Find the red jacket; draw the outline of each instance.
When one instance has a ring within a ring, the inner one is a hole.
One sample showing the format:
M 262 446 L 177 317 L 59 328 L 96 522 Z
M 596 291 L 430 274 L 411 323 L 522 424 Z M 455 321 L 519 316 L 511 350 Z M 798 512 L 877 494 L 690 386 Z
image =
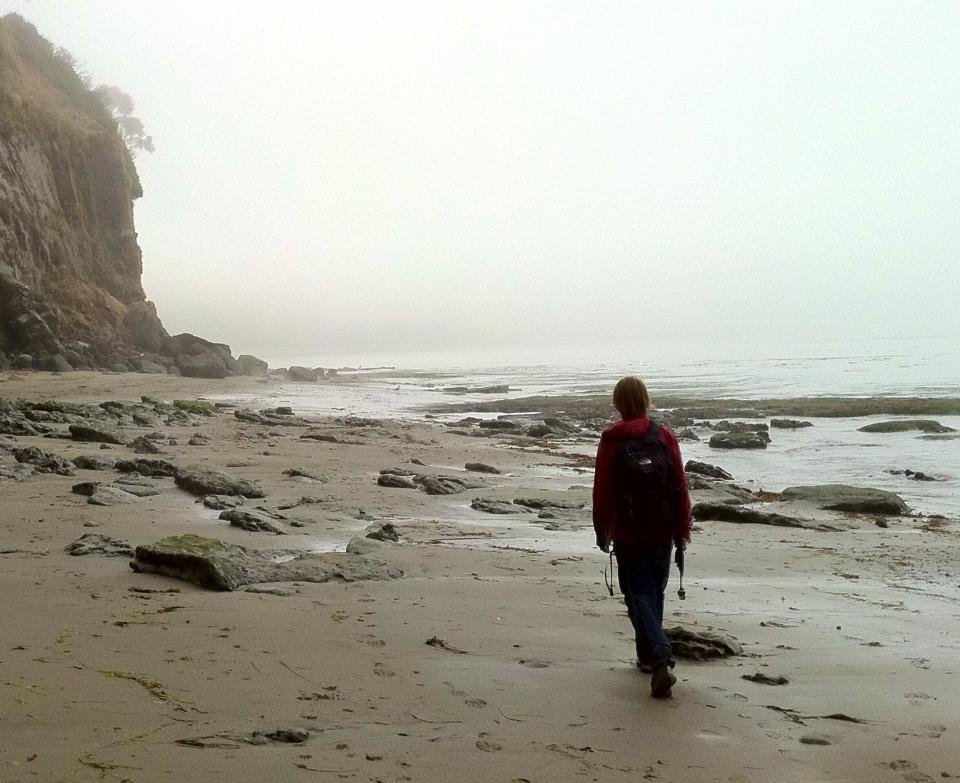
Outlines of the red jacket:
M 614 464 L 615 444 L 622 440 L 642 437 L 649 432 L 651 424 L 649 417 L 642 417 L 616 423 L 603 432 L 597 452 L 593 493 L 593 519 L 598 545 L 606 549 L 611 541 L 623 549 L 648 549 L 667 544 L 671 540 L 689 542 L 691 523 L 691 505 L 679 447 L 676 437 L 666 426 L 661 426 L 658 435 L 660 440 L 668 449 L 676 471 L 680 501 L 673 530 L 658 534 L 624 523 L 618 510 L 614 488 Z

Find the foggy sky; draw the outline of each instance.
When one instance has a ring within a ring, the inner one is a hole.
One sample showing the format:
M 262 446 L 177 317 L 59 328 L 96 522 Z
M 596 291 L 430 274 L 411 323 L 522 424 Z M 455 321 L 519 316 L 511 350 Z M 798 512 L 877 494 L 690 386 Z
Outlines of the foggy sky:
M 262 354 L 456 346 L 617 342 L 690 337 L 943 335 L 957 345 L 960 290 L 960 5 L 952 2 L 489 2 L 197 2 L 193 0 L 0 0 L 0 12 L 17 11 L 77 58 L 95 80 L 129 91 L 158 152 L 137 157 L 145 194 L 135 208 L 146 286 L 170 332 L 189 331 Z

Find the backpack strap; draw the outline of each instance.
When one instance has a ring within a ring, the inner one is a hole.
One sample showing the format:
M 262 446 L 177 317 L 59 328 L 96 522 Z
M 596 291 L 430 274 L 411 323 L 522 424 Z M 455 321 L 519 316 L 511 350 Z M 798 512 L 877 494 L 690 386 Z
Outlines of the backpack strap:
M 650 428 L 646 436 L 651 439 L 658 436 L 661 429 L 661 424 L 651 419 Z

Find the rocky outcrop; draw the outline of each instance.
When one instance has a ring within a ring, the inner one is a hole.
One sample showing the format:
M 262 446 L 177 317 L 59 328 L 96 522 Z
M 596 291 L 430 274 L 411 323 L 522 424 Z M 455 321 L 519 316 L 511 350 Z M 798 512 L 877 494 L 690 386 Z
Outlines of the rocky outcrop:
M 382 580 L 399 578 L 403 572 L 380 561 L 349 554 L 306 554 L 276 563 L 278 556 L 286 554 L 282 552 L 262 551 L 225 543 L 221 541 L 188 534 L 163 539 L 151 545 L 136 546 L 135 559 L 130 562 L 131 569 L 139 573 L 158 573 L 185 580 L 206 588 L 216 590 L 235 590 L 246 584 L 291 581 L 321 582 L 338 581 Z
M 170 338 L 141 285 L 142 261 L 133 219 L 133 200 L 143 195 L 131 155 L 122 140 L 115 119 L 75 71 L 71 56 L 56 48 L 19 15 L 0 16 L 0 368 L 60 371 L 97 368 L 118 371 L 169 372 L 208 377 L 236 374 L 239 368 L 228 347 L 183 334 Z
M 877 489 L 835 484 L 827 485 L 798 486 L 785 488 L 781 494 L 784 501 L 805 501 L 823 509 L 861 513 L 899 515 L 907 513 L 909 509 L 901 497 L 893 492 Z

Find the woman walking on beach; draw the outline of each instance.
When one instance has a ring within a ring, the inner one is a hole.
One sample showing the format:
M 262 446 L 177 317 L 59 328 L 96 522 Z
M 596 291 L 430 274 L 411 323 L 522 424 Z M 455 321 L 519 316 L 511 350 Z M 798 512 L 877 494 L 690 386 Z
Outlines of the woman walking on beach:
M 667 427 L 653 421 L 648 416 L 652 403 L 643 381 L 635 377 L 625 377 L 616 384 L 612 401 L 622 420 L 603 432 L 597 454 L 593 498 L 593 517 L 597 546 L 606 553 L 612 547 L 617 559 L 619 584 L 635 634 L 637 665 L 643 672 L 651 674 L 651 694 L 657 698 L 669 697 L 676 678 L 671 670 L 674 665 L 671 647 L 662 627 L 665 590 L 669 575 L 673 546 L 684 549 L 690 538 L 691 513 L 689 496 L 677 439 Z

